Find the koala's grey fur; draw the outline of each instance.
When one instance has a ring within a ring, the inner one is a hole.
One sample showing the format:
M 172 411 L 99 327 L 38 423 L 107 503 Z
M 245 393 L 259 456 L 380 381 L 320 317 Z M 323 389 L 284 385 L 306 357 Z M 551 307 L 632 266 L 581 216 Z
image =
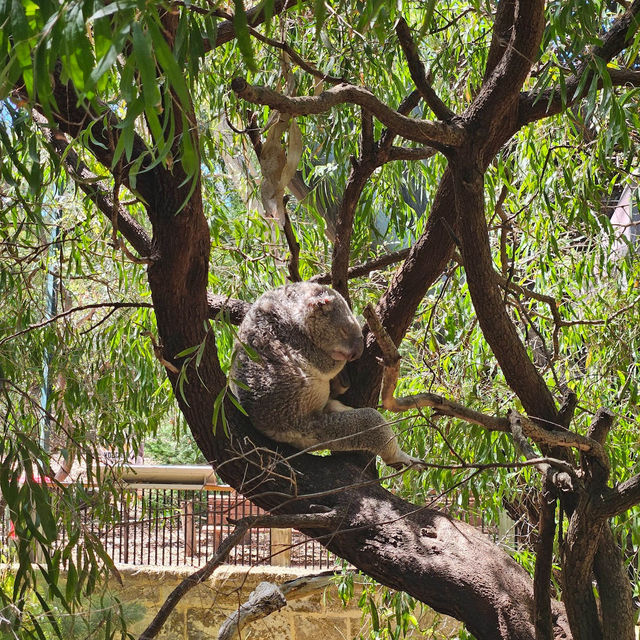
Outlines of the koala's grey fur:
M 343 297 L 333 289 L 314 283 L 302 282 L 288 285 L 265 293 L 252 305 L 239 328 L 231 374 L 231 388 L 257 429 L 273 440 L 290 444 L 299 449 L 329 449 L 333 451 L 363 450 L 379 455 L 388 464 L 397 468 L 422 463 L 400 450 L 395 435 L 380 413 L 372 408 L 353 409 L 330 397 L 330 386 L 347 362 L 359 358 L 363 350 L 362 330 Z M 340 388 L 338 381 L 334 381 L 333 388 Z

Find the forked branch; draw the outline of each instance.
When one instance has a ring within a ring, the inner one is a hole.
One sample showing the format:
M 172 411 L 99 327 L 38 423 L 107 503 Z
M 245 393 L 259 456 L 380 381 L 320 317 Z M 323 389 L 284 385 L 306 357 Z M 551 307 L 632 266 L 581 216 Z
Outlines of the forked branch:
M 248 84 L 244 78 L 236 77 L 232 82 L 231 87 L 238 96 L 254 104 L 267 105 L 283 113 L 294 115 L 307 115 L 324 113 L 341 104 L 354 104 L 365 108 L 396 134 L 407 139 L 440 148 L 455 148 L 460 146 L 464 139 L 464 130 L 459 125 L 417 119 L 404 116 L 389 107 L 381 101 L 370 91 L 364 88 L 345 83 L 334 86 L 316 96 L 307 96 L 291 97 L 285 96 L 267 87 Z

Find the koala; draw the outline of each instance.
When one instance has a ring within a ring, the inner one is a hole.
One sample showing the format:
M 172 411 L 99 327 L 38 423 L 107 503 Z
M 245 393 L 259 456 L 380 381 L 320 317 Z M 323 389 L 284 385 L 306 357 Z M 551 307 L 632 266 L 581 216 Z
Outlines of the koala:
M 343 451 L 366 451 L 380 456 L 386 464 L 396 468 L 421 464 L 419 459 L 411 457 L 400 449 L 395 435 L 380 413 L 372 408 L 351 408 L 332 397 L 331 389 L 345 391 L 339 375 L 346 363 L 361 357 L 364 345 L 362 330 L 343 297 L 338 292 L 316 283 L 301 282 L 287 285 L 265 293 L 251 306 L 239 328 L 231 373 L 231 388 L 257 429 L 273 440 L 289 444 L 299 449 Z

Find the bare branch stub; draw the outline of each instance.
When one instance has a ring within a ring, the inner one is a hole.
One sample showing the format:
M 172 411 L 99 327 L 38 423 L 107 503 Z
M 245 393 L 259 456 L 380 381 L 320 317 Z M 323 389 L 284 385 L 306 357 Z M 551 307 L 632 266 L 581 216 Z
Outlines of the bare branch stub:
M 300 598 L 324 588 L 330 585 L 334 579 L 335 575 L 334 571 L 326 571 L 315 575 L 305 576 L 288 581 L 279 585 L 262 581 L 250 595 L 247 601 L 225 620 L 219 631 L 217 640 L 230 640 L 240 633 L 243 628 L 252 621 L 263 618 L 285 606 L 289 600 Z
M 289 214 L 286 208 L 286 202 L 284 208 L 285 217 L 283 230 L 285 235 L 290 252 L 290 257 L 288 263 L 289 279 L 293 282 L 301 282 L 302 278 L 299 271 L 299 263 L 300 245 L 295 235 Z

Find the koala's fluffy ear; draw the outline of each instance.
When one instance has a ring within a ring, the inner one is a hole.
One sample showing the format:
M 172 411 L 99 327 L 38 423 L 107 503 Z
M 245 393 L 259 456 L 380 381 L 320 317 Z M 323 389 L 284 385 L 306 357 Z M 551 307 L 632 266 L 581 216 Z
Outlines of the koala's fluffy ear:
M 307 302 L 308 308 L 313 311 L 318 311 L 329 312 L 333 307 L 335 298 L 327 292 L 322 286 L 318 286 L 318 290 L 314 291 L 314 295 L 310 297 Z

